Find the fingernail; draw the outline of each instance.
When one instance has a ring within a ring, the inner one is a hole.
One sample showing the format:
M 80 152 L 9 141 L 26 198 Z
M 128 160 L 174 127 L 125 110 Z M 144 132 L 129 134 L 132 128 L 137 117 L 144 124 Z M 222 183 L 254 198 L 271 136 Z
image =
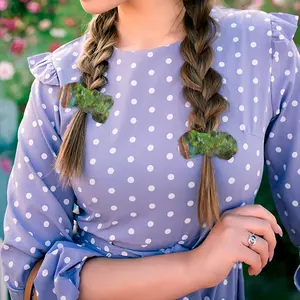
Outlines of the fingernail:
M 283 236 L 283 232 L 280 226 L 277 224 L 278 229 L 278 233 L 282 238 Z

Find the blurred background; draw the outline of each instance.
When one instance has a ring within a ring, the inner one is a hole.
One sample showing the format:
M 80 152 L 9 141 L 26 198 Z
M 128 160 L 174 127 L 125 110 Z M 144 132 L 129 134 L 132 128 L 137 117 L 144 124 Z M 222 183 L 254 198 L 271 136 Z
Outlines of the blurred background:
M 17 140 L 17 131 L 28 97 L 33 77 L 29 71 L 27 64 L 26 57 L 37 53 L 53 51 L 61 45 L 81 35 L 92 16 L 86 14 L 81 7 L 79 1 L 63 0 L 0 0 L 0 239 L 3 239 L 3 219 L 6 203 L 6 187 L 13 161 Z M 297 250 L 289 240 L 286 232 L 284 238 L 279 240 L 274 259 L 258 277 L 248 277 L 245 267 L 246 300 L 293 300 L 300 299 L 300 293 L 296 292 L 293 282 L 293 274 L 299 262 L 299 256 Z M 300 15 L 300 0 L 224 0 L 226 7 L 259 9 L 268 12 L 280 11 Z M 265 173 L 260 190 L 257 196 L 257 202 L 262 204 L 277 216 L 269 188 L 267 177 Z M 295 36 L 295 41 L 300 47 L 300 29 Z M 2 289 L 0 293 L 0 300 L 6 299 Z

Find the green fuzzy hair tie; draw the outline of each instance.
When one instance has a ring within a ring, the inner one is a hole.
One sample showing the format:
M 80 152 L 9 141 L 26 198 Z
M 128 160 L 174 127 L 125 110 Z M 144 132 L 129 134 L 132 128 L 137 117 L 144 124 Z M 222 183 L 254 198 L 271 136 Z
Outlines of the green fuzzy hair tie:
M 114 103 L 112 96 L 104 94 L 97 90 L 90 90 L 86 88 L 80 83 L 69 83 L 61 88 L 58 95 L 59 99 L 62 103 L 62 107 L 67 108 L 77 107 L 86 113 L 91 113 L 93 120 L 99 123 L 105 123 L 109 115 L 109 111 L 112 107 Z
M 185 159 L 189 159 L 199 154 L 207 156 L 213 156 L 217 157 L 221 159 L 228 160 L 234 156 L 237 152 L 237 143 L 235 139 L 229 134 L 225 132 L 212 131 L 207 133 L 201 132 L 194 130 L 190 130 L 182 135 L 178 140 L 179 150 L 181 154 Z

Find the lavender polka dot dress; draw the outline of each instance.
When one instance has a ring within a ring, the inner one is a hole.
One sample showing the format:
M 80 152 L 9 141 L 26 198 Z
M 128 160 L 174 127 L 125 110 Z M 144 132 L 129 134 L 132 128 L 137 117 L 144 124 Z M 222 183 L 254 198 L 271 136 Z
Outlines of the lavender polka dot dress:
M 86 34 L 51 53 L 42 53 L 28 58 L 29 66 L 35 78 L 24 116 L 18 131 L 18 147 L 8 187 L 8 204 L 5 217 L 5 240 L 1 252 L 5 280 L 13 300 L 23 300 L 25 282 L 37 259 L 46 255 L 34 284 L 41 300 L 75 300 L 79 295 L 80 270 L 88 257 L 135 258 L 189 250 L 201 244 L 209 232 L 206 224 L 197 225 L 197 199 L 202 155 L 186 160 L 179 154 L 177 140 L 187 129 L 187 119 L 192 107 L 184 99 L 179 74 L 183 59 L 180 54 L 180 42 L 148 50 L 126 51 L 115 48 L 107 75 L 109 81 L 104 91 L 113 97 L 115 103 L 105 124 L 96 123 L 88 113 L 87 122 L 83 177 L 72 181 L 71 186 L 63 190 L 58 181 L 58 175 L 51 167 L 59 150 L 64 132 L 77 108 L 63 108 L 58 98 L 59 87 L 71 82 L 79 82 L 80 74 L 75 64 L 82 52 Z M 220 206 L 223 211 L 247 204 L 253 204 L 262 179 L 264 163 L 267 167 L 274 200 L 282 221 L 293 243 L 300 248 L 300 76 L 300 56 L 293 40 L 299 17 L 289 14 L 215 7 L 211 14 L 220 24 L 220 33 L 213 45 L 215 56 L 213 67 L 224 77 L 221 93 L 230 103 L 230 109 L 221 115 L 220 130 L 230 133 L 238 142 L 238 152 L 230 161 L 213 158 L 215 169 Z M 181 300 L 245 300 L 241 262 L 237 263 L 224 281 L 217 286 L 182 296 Z M 296 287 L 300 290 L 300 269 L 294 276 Z M 77 230 L 73 230 L 75 222 Z

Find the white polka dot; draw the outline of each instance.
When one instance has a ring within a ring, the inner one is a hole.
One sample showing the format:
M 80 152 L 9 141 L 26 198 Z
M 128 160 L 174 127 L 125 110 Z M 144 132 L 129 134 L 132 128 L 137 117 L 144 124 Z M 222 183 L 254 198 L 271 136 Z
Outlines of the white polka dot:
M 116 238 L 115 235 L 110 235 L 109 239 L 112 241 L 115 241 Z
M 149 58 L 152 57 L 153 57 L 153 52 L 148 52 L 147 55 Z
M 172 217 L 174 214 L 174 212 L 173 211 L 169 211 L 167 214 L 168 217 Z
M 130 121 L 133 125 L 134 124 L 137 122 L 137 119 L 133 117 L 133 119 L 132 117 Z
M 32 194 L 31 193 L 27 193 L 26 196 L 27 199 L 31 199 L 32 198 Z
M 255 48 L 257 46 L 256 42 L 251 42 L 250 46 L 253 48 Z
M 226 197 L 225 201 L 228 202 L 232 201 L 232 197 L 231 196 L 227 196 L 229 197 Z
M 69 263 L 71 261 L 70 257 L 65 257 L 64 261 L 65 263 Z
M 112 154 L 116 153 L 116 148 L 111 148 L 110 151 L 111 155 Z
M 134 196 L 130 196 L 129 199 L 129 201 L 134 202 L 136 199 L 136 197 Z
M 174 180 L 175 176 L 174 174 L 168 174 L 167 178 L 169 179 L 167 180 Z
M 154 94 L 155 90 L 154 88 L 150 88 L 149 91 L 150 94 Z
M 148 74 L 151 76 L 153 76 L 155 73 L 155 71 L 153 70 L 149 70 Z
M 228 182 L 230 183 L 228 184 L 233 184 L 235 182 L 235 178 L 231 177 L 232 178 L 229 178 Z
M 149 238 L 148 237 L 145 241 L 146 244 L 150 244 L 151 243 L 151 239 Z
M 172 101 L 173 99 L 173 95 L 168 95 L 167 98 L 168 101 Z
M 30 214 L 32 213 L 27 212 L 25 215 L 27 219 L 30 219 L 32 215 Z
M 238 37 L 234 37 L 233 39 L 233 43 L 234 41 L 235 43 L 239 41 L 239 38 Z
M 290 189 L 291 188 L 291 184 L 287 183 L 286 182 L 285 187 L 286 189 Z
M 173 159 L 173 154 L 172 153 L 168 153 L 166 156 L 167 159 L 169 160 Z
M 155 190 L 155 186 L 151 185 L 149 185 L 148 188 L 149 191 L 151 192 Z
M 42 272 L 42 276 L 45 277 L 48 275 L 48 270 L 46 269 L 45 268 Z
M 118 209 L 117 206 L 113 205 L 112 207 L 111 205 L 111 210 L 114 211 L 116 211 Z
M 295 107 L 298 105 L 298 101 L 294 100 L 293 102 L 292 100 L 292 106 Z
M 195 182 L 189 182 L 188 185 L 189 188 L 194 188 L 195 186 Z
M 279 147 L 276 147 L 275 150 L 278 154 L 279 153 L 283 150 Z
M 136 99 L 132 99 L 131 102 L 132 105 L 136 105 L 137 104 L 137 100 Z
M 47 210 L 48 212 L 48 206 L 47 205 L 43 205 L 42 208 L 42 210 L 46 212 Z
M 133 156 L 129 156 L 127 159 L 128 162 L 131 163 L 134 161 L 134 157 Z
M 298 201 L 294 200 L 293 202 L 292 200 L 292 204 L 294 207 L 298 207 L 299 203 Z
M 136 231 L 132 228 L 131 227 L 128 231 L 129 234 L 133 235 L 135 232 Z
M 168 133 L 167 135 L 167 139 L 172 139 L 173 138 L 173 134 L 172 133 Z
M 190 168 L 194 167 L 194 165 L 193 161 L 188 161 L 187 163 L 187 167 Z
M 191 218 L 186 218 L 184 221 L 185 224 L 189 224 L 191 222 Z
M 194 201 L 191 200 L 187 202 L 187 206 L 191 207 L 192 206 L 194 205 Z
M 149 126 L 148 130 L 150 131 L 148 132 L 154 132 L 155 128 L 154 126 Z
M 222 119 L 222 120 L 225 124 L 228 120 L 228 117 L 227 116 L 223 116 Z
M 136 86 L 137 85 L 137 81 L 136 80 L 132 80 L 131 83 L 132 86 Z
M 48 158 L 46 157 L 48 157 L 46 153 L 42 153 L 41 156 L 41 158 L 44 160 Z
M 298 154 L 297 152 L 293 152 L 292 155 L 293 158 L 295 158 L 299 155 Z
M 169 228 L 165 230 L 165 234 L 170 234 L 171 232 L 171 228 L 170 230 Z
M 133 177 L 128 177 L 128 180 L 127 178 L 128 183 L 134 183 L 134 181 L 135 181 Z
M 147 227 L 153 227 L 154 226 L 154 222 L 152 221 L 148 221 L 147 225 L 149 226 Z
M 111 194 L 114 194 L 115 193 L 115 189 L 113 188 L 109 188 L 108 192 Z
M 245 131 L 246 128 L 244 124 L 241 124 L 240 126 L 240 130 L 243 131 Z
M 169 199 L 174 199 L 175 198 L 175 194 L 174 193 L 170 193 L 168 196 Z
M 238 90 L 240 93 L 243 93 L 244 89 L 243 87 L 239 87 Z
M 93 178 L 89 180 L 90 185 L 95 185 L 95 178 L 94 180 Z
M 150 203 L 149 206 L 150 209 L 153 209 L 157 206 L 153 203 Z
M 225 65 L 225 63 L 223 62 L 219 62 L 219 66 L 222 67 L 226 66 Z

